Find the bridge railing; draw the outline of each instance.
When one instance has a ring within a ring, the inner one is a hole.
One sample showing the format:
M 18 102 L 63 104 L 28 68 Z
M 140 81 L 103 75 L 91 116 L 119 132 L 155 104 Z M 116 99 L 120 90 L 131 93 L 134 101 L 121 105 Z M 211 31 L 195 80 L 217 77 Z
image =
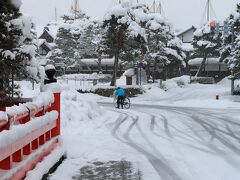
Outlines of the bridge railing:
M 60 134 L 60 93 L 52 93 L 48 92 L 43 94 L 31 102 L 23 104 L 9 108 L 6 112 L 0 112 L 0 178 L 15 179 L 20 179 L 26 175 L 26 172 L 34 168 L 35 165 L 42 160 L 42 158 L 49 154 L 53 148 L 57 146 L 58 142 L 57 138 Z M 14 169 L 14 174 L 6 176 L 6 172 L 1 174 L 2 171 L 8 171 Z M 31 154 L 38 151 L 44 145 L 44 150 L 39 151 L 37 156 L 31 157 Z

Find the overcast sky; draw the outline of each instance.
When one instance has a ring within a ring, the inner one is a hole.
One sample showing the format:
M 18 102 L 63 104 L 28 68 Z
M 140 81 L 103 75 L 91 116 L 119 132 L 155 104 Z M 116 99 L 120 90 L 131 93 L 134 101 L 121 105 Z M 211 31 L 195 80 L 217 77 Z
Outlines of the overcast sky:
M 161 0 L 165 16 L 177 29 L 182 29 L 190 27 L 192 25 L 200 25 L 202 21 L 203 14 L 205 5 L 207 0 Z M 54 20 L 55 14 L 53 9 L 57 8 L 58 17 L 69 11 L 73 0 L 22 0 L 23 4 L 20 10 L 25 14 L 32 16 L 34 21 L 38 26 L 42 26 L 46 25 L 49 21 Z M 114 0 L 79 0 L 80 8 L 87 14 L 91 17 L 95 19 L 102 19 L 106 11 L 111 8 Z M 238 2 L 240 2 L 240 0 L 211 0 L 216 14 L 217 19 L 222 20 L 235 10 L 236 4 Z M 152 4 L 153 0 L 142 0 L 148 4 Z

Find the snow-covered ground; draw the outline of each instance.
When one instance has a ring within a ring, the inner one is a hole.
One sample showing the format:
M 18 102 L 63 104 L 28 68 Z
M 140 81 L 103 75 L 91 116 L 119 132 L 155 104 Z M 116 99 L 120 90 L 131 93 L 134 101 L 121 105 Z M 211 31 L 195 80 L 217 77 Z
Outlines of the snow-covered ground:
M 50 180 L 61 179 L 70 179 L 79 174 L 80 168 L 87 165 L 92 162 L 99 161 L 106 162 L 112 160 L 125 160 L 133 162 L 134 167 L 140 169 L 143 173 L 143 180 L 207 180 L 205 179 L 217 180 L 221 179 L 228 180 L 236 180 L 240 179 L 240 174 L 238 168 L 240 164 L 240 150 L 239 146 L 240 134 L 240 117 L 239 113 L 240 107 L 240 98 L 230 96 L 230 82 L 226 79 L 218 84 L 211 85 L 187 84 L 189 76 L 166 81 L 164 84 L 166 91 L 159 88 L 157 84 L 144 86 L 146 93 L 130 100 L 133 104 L 130 110 L 115 110 L 112 104 L 112 98 L 106 98 L 90 94 L 80 94 L 75 91 L 76 88 L 74 84 L 61 82 L 63 89 L 61 103 L 62 139 L 64 147 L 66 148 L 68 157 L 58 169 L 51 177 Z M 27 89 L 32 87 L 26 82 L 21 82 L 25 95 L 37 93 L 37 89 L 33 92 Z M 182 87 L 178 86 L 176 82 L 180 80 L 186 83 Z M 220 95 L 220 100 L 216 100 L 216 95 Z

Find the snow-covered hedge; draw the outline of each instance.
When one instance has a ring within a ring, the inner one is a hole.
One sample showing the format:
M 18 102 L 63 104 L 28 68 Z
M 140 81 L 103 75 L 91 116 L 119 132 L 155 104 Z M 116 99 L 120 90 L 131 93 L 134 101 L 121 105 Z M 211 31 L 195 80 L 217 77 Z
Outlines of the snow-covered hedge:
M 195 77 L 191 79 L 191 83 L 195 83 L 206 84 L 214 84 L 215 82 L 214 78 L 212 77 Z
M 83 93 L 91 93 L 101 95 L 99 96 L 109 97 L 113 96 L 114 92 L 117 89 L 115 88 L 109 87 L 111 88 L 98 88 L 88 91 L 78 90 L 78 92 Z M 126 91 L 127 96 L 131 97 L 135 97 L 140 94 L 143 94 L 144 92 L 145 91 L 141 88 L 137 87 L 128 87 L 124 88 Z

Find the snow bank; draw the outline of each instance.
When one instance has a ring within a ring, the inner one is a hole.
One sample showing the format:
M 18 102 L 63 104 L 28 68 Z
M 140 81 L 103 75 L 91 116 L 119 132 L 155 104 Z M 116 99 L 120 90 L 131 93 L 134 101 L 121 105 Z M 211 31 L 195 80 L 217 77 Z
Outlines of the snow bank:
M 181 76 L 183 77 L 179 77 L 167 80 L 168 81 L 162 83 L 165 85 L 165 90 L 180 88 L 181 88 L 189 84 L 190 82 L 190 77 L 188 76 Z
M 81 94 L 76 91 L 64 91 L 63 93 L 62 91 L 61 102 L 61 109 L 62 115 L 61 113 L 62 124 L 62 128 L 64 129 L 68 128 L 69 129 L 76 129 L 80 126 L 79 125 L 86 121 L 93 121 L 104 113 L 102 108 L 100 108 L 98 104 L 87 95 L 85 95 Z

